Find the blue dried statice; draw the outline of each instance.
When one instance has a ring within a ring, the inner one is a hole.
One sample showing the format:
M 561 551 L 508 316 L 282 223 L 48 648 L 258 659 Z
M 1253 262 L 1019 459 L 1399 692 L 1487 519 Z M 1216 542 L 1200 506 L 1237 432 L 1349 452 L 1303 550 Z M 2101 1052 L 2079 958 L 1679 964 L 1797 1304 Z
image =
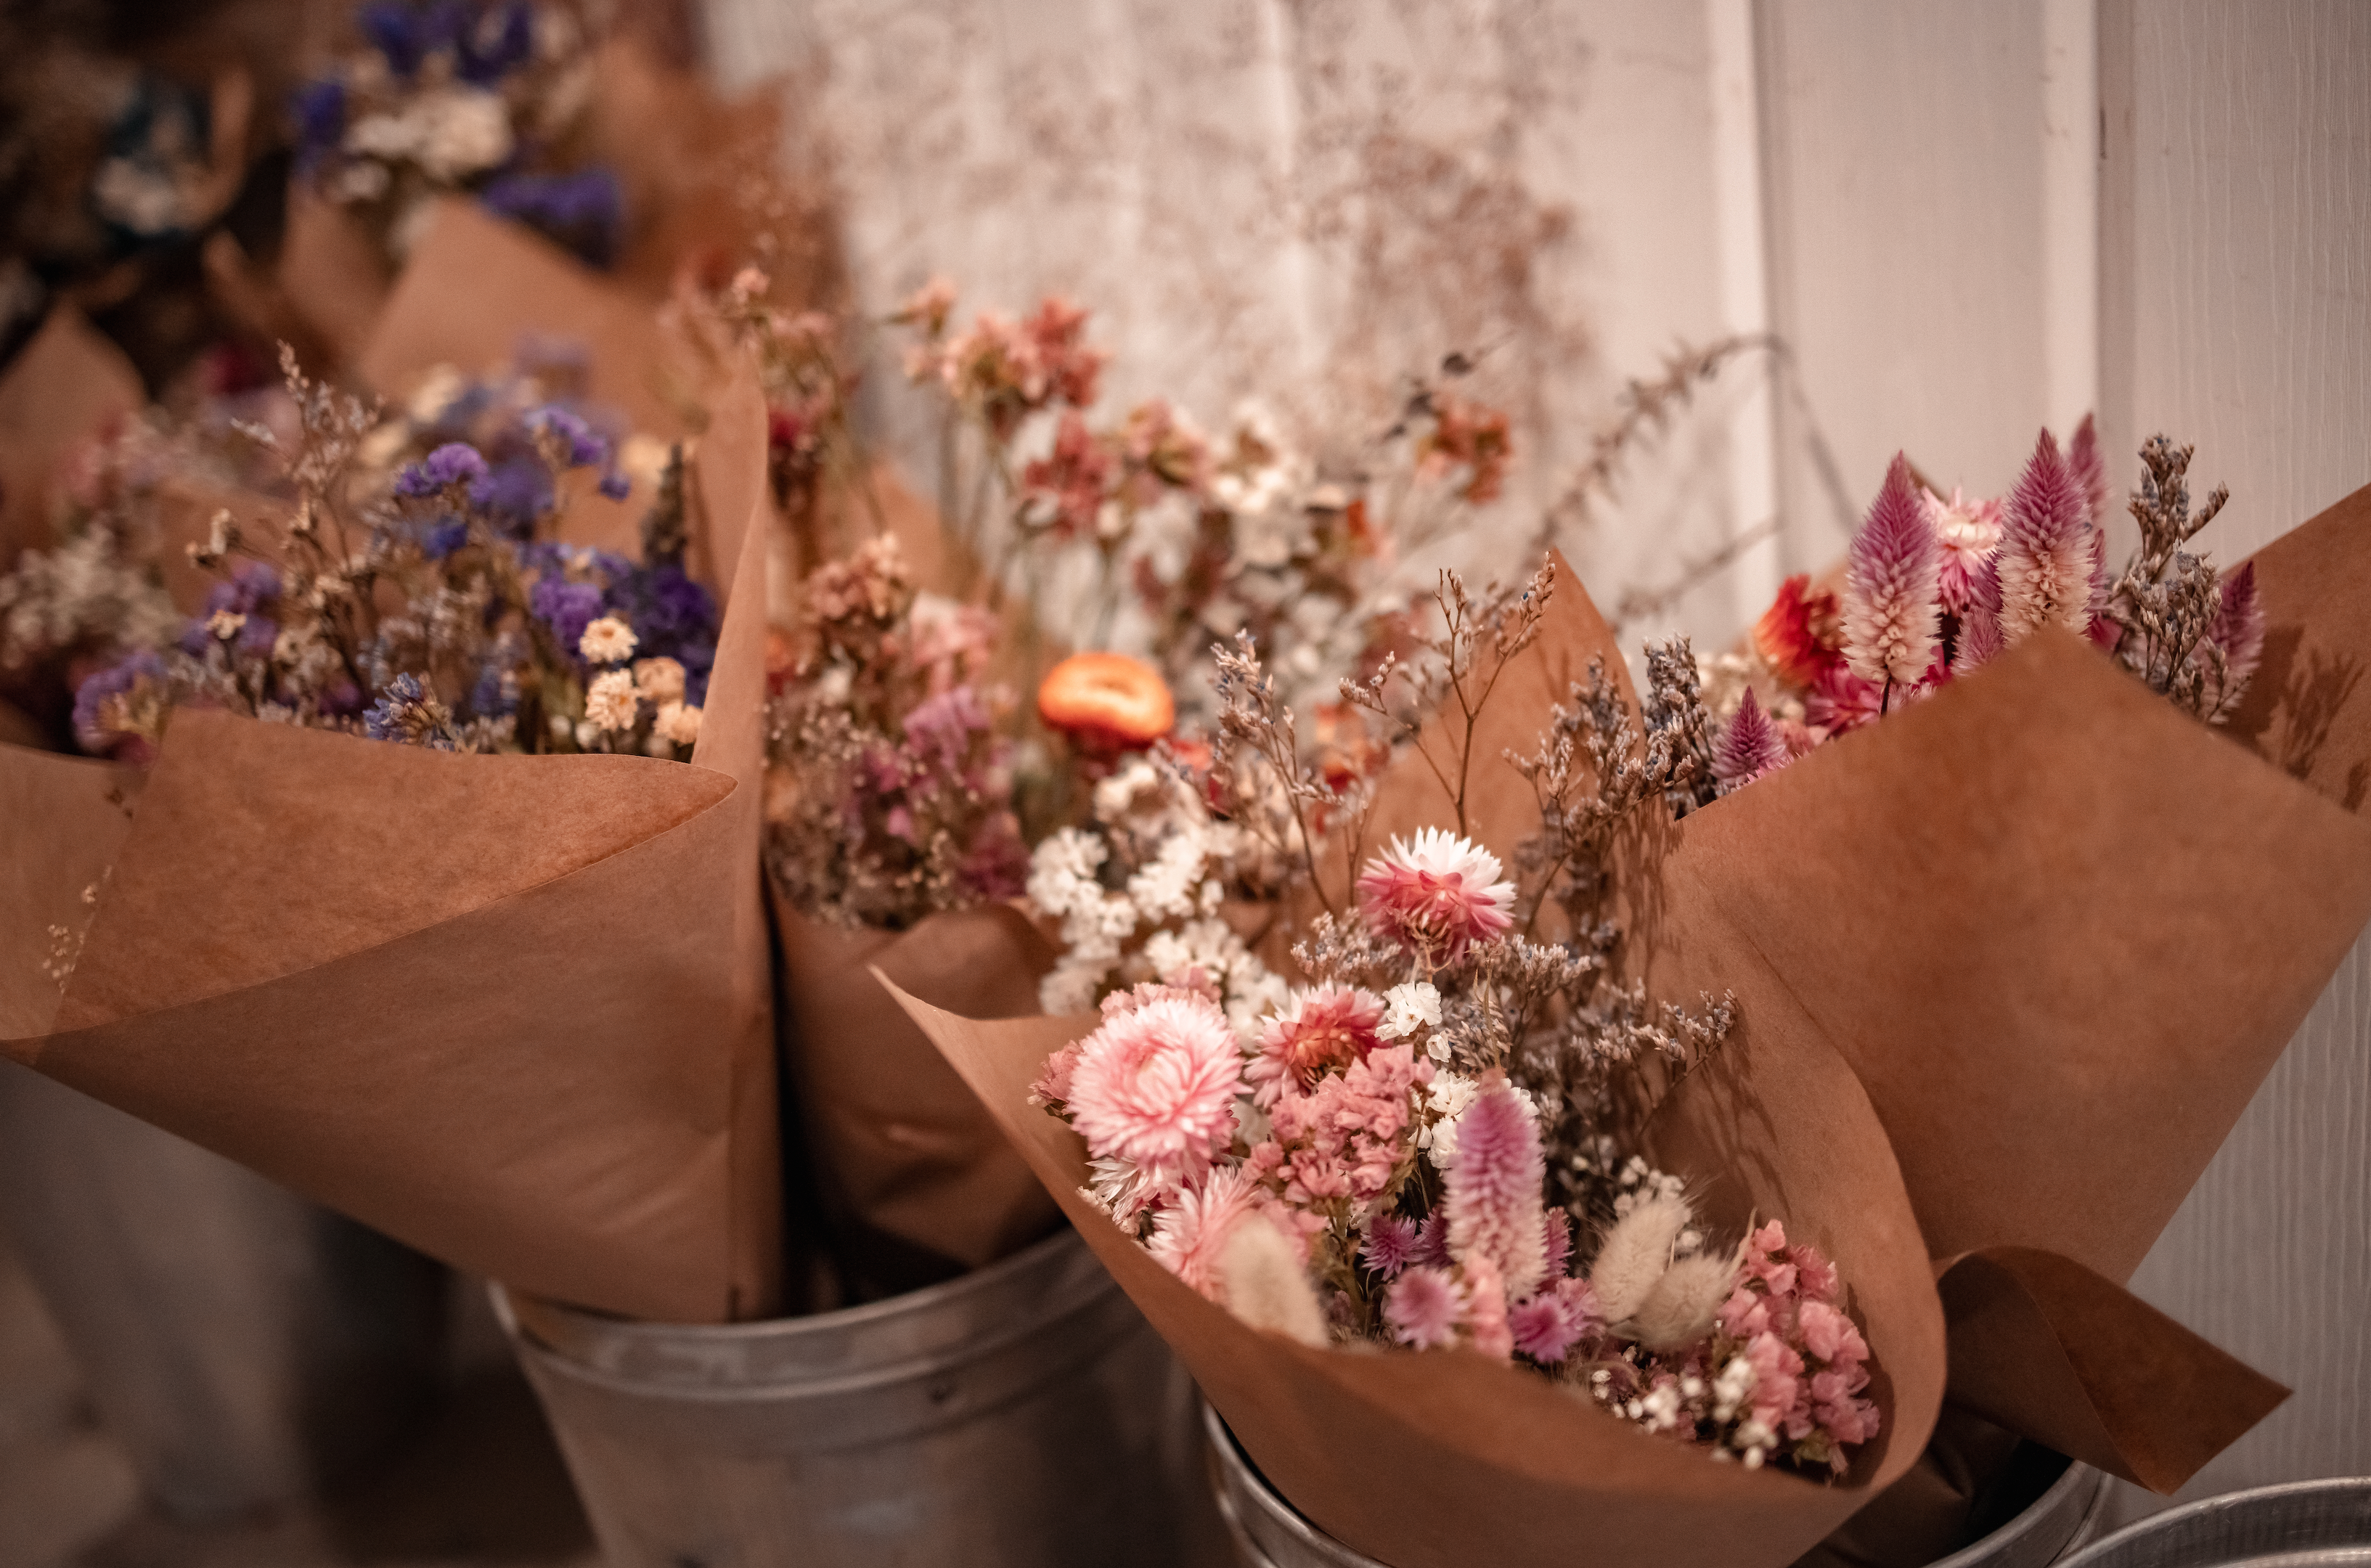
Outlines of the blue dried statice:
M 573 173 L 554 175 L 514 173 L 496 178 L 480 195 L 489 209 L 538 231 L 589 264 L 605 270 L 614 265 L 623 236 L 625 219 L 622 190 L 615 175 L 607 167 L 596 166 Z
M 410 673 L 396 675 L 387 686 L 383 697 L 364 714 L 364 733 L 370 738 L 418 744 L 434 750 L 453 751 L 458 747 L 451 715 L 440 700 Z
M 293 108 L 296 129 L 295 164 L 300 171 L 309 173 L 338 152 L 346 130 L 346 90 L 342 81 L 332 76 L 310 82 L 295 92 Z
M 537 579 L 528 595 L 531 613 L 548 628 L 556 642 L 573 660 L 586 627 L 606 611 L 602 589 L 595 583 L 569 581 L 557 575 L 547 575 Z
M 457 29 L 456 73 L 462 80 L 488 87 L 531 60 L 534 50 L 534 20 L 532 9 L 524 0 L 510 0 L 480 16 L 475 25 Z

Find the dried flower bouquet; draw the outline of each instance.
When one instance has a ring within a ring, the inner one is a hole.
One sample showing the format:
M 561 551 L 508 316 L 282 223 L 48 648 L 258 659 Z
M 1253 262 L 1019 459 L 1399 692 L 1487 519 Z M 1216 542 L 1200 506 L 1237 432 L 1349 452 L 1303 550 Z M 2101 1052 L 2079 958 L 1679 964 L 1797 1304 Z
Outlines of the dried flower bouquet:
M 10 870 L 59 944 L 50 974 L 8 974 L 0 1006 L 9 1054 L 449 1260 L 539 1295 L 648 1319 L 702 1321 L 768 1314 L 780 1297 L 781 1233 L 769 958 L 755 870 L 762 765 L 764 418 L 753 374 L 723 396 L 683 487 L 690 542 L 730 564 L 721 628 L 663 627 L 665 563 L 635 565 L 521 536 L 502 516 L 503 454 L 450 442 L 403 466 L 365 543 L 336 497 L 316 490 L 351 429 L 329 408 L 311 410 L 297 495 L 272 527 L 237 516 L 204 553 L 275 539 L 276 595 L 254 561 L 229 586 L 256 599 L 213 611 L 201 651 L 176 653 L 188 685 L 224 705 L 177 712 L 147 772 L 14 750 L 0 753 L 0 789 L 56 830 L 9 843 Z M 598 441 L 560 409 L 518 431 L 549 462 L 604 469 Z M 713 640 L 704 722 L 685 722 L 701 646 Z M 370 583 L 369 599 L 321 588 L 332 577 Z M 131 719 L 130 686 L 97 721 Z M 307 548 L 343 525 L 349 536 L 334 552 Z M 276 617 L 268 652 L 249 628 Z

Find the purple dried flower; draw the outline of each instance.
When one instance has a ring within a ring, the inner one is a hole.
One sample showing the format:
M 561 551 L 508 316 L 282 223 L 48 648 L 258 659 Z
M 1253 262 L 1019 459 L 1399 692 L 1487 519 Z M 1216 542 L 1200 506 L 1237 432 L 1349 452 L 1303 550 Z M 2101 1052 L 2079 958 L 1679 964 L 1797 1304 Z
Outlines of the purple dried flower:
M 428 691 L 409 673 L 397 675 L 388 685 L 381 699 L 364 714 L 364 732 L 369 738 L 419 744 L 434 750 L 451 751 L 457 749 L 449 714 L 433 692 Z
M 1397 1215 L 1385 1215 L 1371 1222 L 1366 1230 L 1361 1255 L 1366 1265 L 1386 1280 L 1396 1277 L 1409 1263 L 1415 1252 L 1418 1236 L 1418 1228 L 1414 1221 Z
M 158 653 L 142 649 L 117 663 L 86 677 L 77 690 L 71 719 L 77 742 L 88 754 L 144 764 L 153 756 L 153 737 L 125 725 L 126 699 L 145 687 L 161 692 L 168 672 Z
M 394 492 L 400 497 L 418 499 L 434 496 L 462 485 L 480 480 L 489 472 L 485 459 L 473 446 L 456 441 L 437 447 L 420 462 L 404 467 L 395 478 Z
M 1935 661 L 1939 628 L 1937 540 L 1913 481 L 1906 457 L 1897 452 L 1868 517 L 1851 543 L 1844 606 L 1844 647 L 1850 670 L 1874 685 L 1921 681 Z
M 537 581 L 529 594 L 529 610 L 547 626 L 558 643 L 573 660 L 586 626 L 604 612 L 602 591 L 593 583 L 572 582 L 550 575 Z
M 610 444 L 578 415 L 556 405 L 547 405 L 528 411 L 522 421 L 526 431 L 540 443 L 543 438 L 550 438 L 565 467 L 571 468 L 606 465 L 610 457 Z
M 534 42 L 532 10 L 523 0 L 510 0 L 483 16 L 475 26 L 458 29 L 456 74 L 462 79 L 479 86 L 490 86 L 531 59 Z

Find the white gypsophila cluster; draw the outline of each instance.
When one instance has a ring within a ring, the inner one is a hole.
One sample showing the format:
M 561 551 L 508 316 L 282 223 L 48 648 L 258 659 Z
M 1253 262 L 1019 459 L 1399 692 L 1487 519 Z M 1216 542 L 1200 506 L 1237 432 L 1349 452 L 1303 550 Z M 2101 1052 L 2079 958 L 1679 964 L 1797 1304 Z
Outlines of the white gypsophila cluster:
M 112 538 L 99 529 L 88 529 L 48 551 L 25 551 L 11 572 L 0 578 L 0 669 L 16 668 L 87 640 L 104 640 L 128 647 L 147 647 L 169 640 L 181 618 L 168 595 L 141 571 L 123 562 Z
M 1173 928 L 1155 930 L 1146 940 L 1140 957 L 1146 978 L 1175 983 L 1197 974 L 1219 987 L 1220 1006 L 1232 1026 L 1247 1045 L 1255 1037 L 1266 1015 L 1287 1001 L 1290 989 L 1279 976 L 1274 975 L 1225 921 L 1213 916 L 1193 919 Z
M 1684 1182 L 1681 1178 L 1651 1168 L 1643 1158 L 1632 1155 L 1622 1167 L 1613 1209 L 1617 1220 L 1626 1217 L 1643 1204 L 1661 1201 L 1684 1202 Z M 1692 1226 L 1680 1231 L 1675 1241 L 1676 1255 L 1694 1254 L 1703 1245 L 1702 1232 Z

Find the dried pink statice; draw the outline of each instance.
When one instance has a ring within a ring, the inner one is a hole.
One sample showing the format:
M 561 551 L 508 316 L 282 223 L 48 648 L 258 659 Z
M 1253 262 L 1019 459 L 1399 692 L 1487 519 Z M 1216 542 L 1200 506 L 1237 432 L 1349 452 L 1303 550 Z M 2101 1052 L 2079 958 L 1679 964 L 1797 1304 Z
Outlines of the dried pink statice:
M 1459 1118 L 1456 1151 L 1445 1177 L 1449 1252 L 1471 1272 L 1478 1261 L 1487 1260 L 1508 1295 L 1520 1298 L 1532 1295 L 1546 1274 L 1541 1206 L 1544 1182 L 1544 1156 L 1536 1120 L 1517 1092 L 1501 1078 L 1486 1085 Z
M 2015 644 L 2043 625 L 2055 623 L 2079 634 L 2088 630 L 2092 617 L 2097 544 L 2080 483 L 2050 432 L 2041 431 L 2033 455 L 2004 507 L 2003 536 L 1998 556 L 2001 631 L 2005 643 Z
M 1220 1262 L 1233 1228 L 1260 1205 L 1263 1191 L 1239 1168 L 1215 1167 L 1198 1182 L 1181 1189 L 1174 1204 L 1160 1212 L 1146 1248 L 1153 1259 L 1203 1296 L 1215 1298 L 1220 1283 Z
M 1385 1299 L 1382 1317 L 1395 1340 L 1417 1349 L 1444 1348 L 1453 1344 L 1467 1307 L 1463 1287 L 1448 1270 L 1432 1266 L 1409 1267 L 1394 1282 Z
M 1385 851 L 1370 861 L 1358 881 L 1357 894 L 1362 915 L 1379 934 L 1394 939 L 1436 966 L 1456 959 L 1469 945 L 1511 929 L 1515 885 L 1502 878 L 1500 861 L 1481 846 L 1447 830 L 1426 827 L 1406 839 L 1394 836 Z
M 1218 1008 L 1200 997 L 1163 997 L 1109 1018 L 1084 1041 L 1071 1073 L 1066 1101 L 1075 1126 L 1095 1157 L 1126 1159 L 1154 1182 L 1176 1186 L 1199 1177 L 1233 1136 L 1232 1101 L 1240 1086 L 1240 1054 L 1232 1030 Z
M 1380 1044 L 1385 1002 L 1364 988 L 1336 985 L 1295 988 L 1283 1008 L 1266 1020 L 1244 1077 L 1255 1086 L 1255 1103 L 1268 1109 L 1287 1088 L 1304 1090 L 1314 1085 L 1321 1074 L 1345 1069 Z
M 1914 485 L 1906 457 L 1897 452 L 1868 516 L 1850 547 L 1844 607 L 1844 646 L 1848 667 L 1866 681 L 1883 686 L 1918 682 L 1935 661 L 1939 631 L 1937 542 Z
M 1998 501 L 1966 497 L 1957 486 L 1949 502 L 1943 502 L 1931 490 L 1921 490 L 1921 501 L 1938 546 L 1938 595 L 1942 609 L 1950 615 L 1963 615 L 1997 547 L 2002 530 L 2001 509 Z
M 1276 1182 L 1286 1204 L 1296 1210 L 1327 1209 L 1351 1215 L 1361 1214 L 1391 1190 L 1405 1152 L 1417 1091 L 1432 1078 L 1432 1063 L 1417 1058 L 1408 1043 L 1374 1048 L 1342 1072 L 1324 1074 L 1306 1092 L 1287 1089 L 1269 1107 L 1273 1136 L 1253 1149 L 1246 1161 L 1255 1174 Z
M 1787 765 L 1794 758 L 1788 745 L 1764 710 L 1750 686 L 1745 692 L 1735 715 L 1723 729 L 1713 751 L 1713 769 L 1720 792 L 1724 795 Z

